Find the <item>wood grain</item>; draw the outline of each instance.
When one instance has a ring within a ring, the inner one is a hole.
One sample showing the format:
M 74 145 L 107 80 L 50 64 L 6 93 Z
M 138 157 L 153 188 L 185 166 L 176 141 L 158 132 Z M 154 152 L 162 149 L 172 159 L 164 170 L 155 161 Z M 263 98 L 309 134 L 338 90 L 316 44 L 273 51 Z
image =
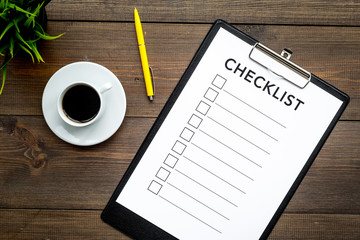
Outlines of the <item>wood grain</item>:
M 219 18 L 235 24 L 235 26 L 278 52 L 286 47 L 293 51 L 293 61 L 350 95 L 351 102 L 288 205 L 268 239 L 360 239 L 360 44 L 360 1 L 303 0 L 297 1 L 285 0 L 273 1 L 267 0 L 201 1 L 179 0 L 167 1 L 151 0 L 147 1 L 111 0 L 52 0 L 47 7 L 48 19 L 47 31 L 51 36 L 66 32 L 59 40 L 39 42 L 39 50 L 45 60 L 45 64 L 33 64 L 27 54 L 19 54 L 9 65 L 4 92 L 0 97 L 0 239 L 117 239 L 128 240 L 129 238 L 101 221 L 100 214 L 162 108 L 215 20 Z M 126 117 L 120 129 L 107 141 L 91 147 L 79 147 L 68 144 L 56 137 L 47 126 L 42 114 L 41 99 L 44 88 L 49 78 L 62 66 L 77 61 L 92 61 L 103 65 L 111 70 L 117 76 L 124 87 L 128 101 Z M 133 7 L 139 10 L 142 21 L 150 64 L 154 70 L 156 85 L 156 97 L 153 103 L 149 102 L 146 95 L 133 22 Z
M 129 238 L 101 221 L 100 217 L 101 211 L 77 210 L 47 210 L 43 209 L 33 210 L 26 210 L 6 209 L 0 211 L 0 239 L 26 240 L 35 239 L 86 239 L 90 240 L 95 239 L 113 239 L 128 240 Z M 360 215 L 325 214 L 283 214 L 268 239 L 282 239 L 286 240 L 293 239 L 319 239 L 336 240 L 341 239 L 356 240 L 360 238 Z
M 34 210 L 16 210 L 11 209 L 7 210 L 0 210 L 0 239 L 26 240 L 35 239 L 67 239 L 82 240 L 86 239 L 90 240 L 94 239 L 111 239 L 128 240 L 130 238 L 112 228 L 108 225 L 102 222 L 100 218 L 100 211 L 93 211 L 85 210 L 81 211 L 71 210 L 46 210 L 42 209 Z
M 53 0 L 47 7 L 49 18 L 56 20 L 117 21 L 133 21 L 133 11 L 135 7 L 139 10 L 140 15 L 143 22 L 165 22 L 188 23 L 192 22 L 197 23 L 211 23 L 220 18 L 233 23 L 281 24 L 310 25 L 339 25 L 358 26 L 360 21 L 360 17 L 358 13 L 360 12 L 360 3 L 357 1 L 338 1 L 324 0 L 320 1 L 310 0 L 305 0 L 297 1 L 287 0 L 271 1 L 267 0 L 253 1 L 249 0 L 219 1 L 212 1 L 208 0 L 202 1 L 180 0 L 165 1 L 155 0 L 146 1 L 116 0 L 99 1 L 91 0 L 76 1 L 68 0 Z
M 0 121 L 0 166 L 0 208 L 39 208 L 62 209 L 102 209 L 110 197 L 154 121 L 152 118 L 125 118 L 124 123 L 116 134 L 104 143 L 91 147 L 78 147 L 65 143 L 54 135 L 47 127 L 42 117 L 23 116 L 13 117 L 1 116 Z M 339 122 L 285 211 L 291 213 L 320 213 L 359 214 L 360 184 L 360 158 L 360 139 L 356 136 L 360 135 L 360 122 L 344 122 Z
M 153 117 L 157 116 L 203 40 L 211 25 L 163 24 L 144 24 L 149 61 L 154 71 L 156 97 L 154 103 L 149 103 L 145 93 L 145 89 L 133 23 L 49 22 L 48 32 L 54 35 L 65 32 L 64 36 L 57 40 L 41 42 L 40 50 L 46 62 L 45 64 L 30 64 L 28 56 L 24 55 L 16 59 L 9 65 L 4 93 L 0 97 L 0 114 L 29 115 L 42 115 L 41 104 L 42 93 L 48 80 L 58 69 L 67 64 L 78 61 L 92 61 L 103 65 L 111 70 L 117 76 L 124 87 L 128 101 L 127 116 L 148 117 Z M 243 25 L 237 27 L 275 50 L 279 52 L 286 46 L 294 51 L 292 60 L 350 95 L 351 102 L 343 116 L 342 120 L 360 120 L 360 114 L 360 49 L 360 28 L 281 26 Z
M 121 127 L 110 139 L 103 143 L 89 147 L 79 147 L 66 143 L 54 135 L 48 127 L 42 117 L 0 117 L 0 156 L 0 165 L 0 207 L 11 208 L 54 208 L 77 209 L 100 209 L 104 207 L 107 201 L 153 123 L 153 119 L 147 118 L 134 119 L 126 118 Z
M 325 214 L 283 214 L 269 237 L 269 240 L 273 239 L 279 240 L 300 239 L 313 240 L 317 239 L 336 240 L 343 239 L 354 240 L 360 238 L 360 216 L 358 215 Z

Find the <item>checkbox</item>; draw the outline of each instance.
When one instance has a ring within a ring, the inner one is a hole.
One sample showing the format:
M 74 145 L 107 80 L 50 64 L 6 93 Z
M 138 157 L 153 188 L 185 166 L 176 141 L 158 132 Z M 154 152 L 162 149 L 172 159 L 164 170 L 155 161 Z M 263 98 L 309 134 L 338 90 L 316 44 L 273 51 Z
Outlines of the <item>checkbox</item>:
M 186 147 L 186 145 L 179 141 L 176 141 L 176 142 L 173 147 L 172 150 L 180 155 L 182 155 L 182 154 L 184 151 Z
M 169 176 L 170 175 L 170 171 L 166 170 L 165 168 L 161 167 L 158 171 L 156 175 L 156 177 L 157 177 L 163 181 L 165 182 Z
M 215 86 L 220 89 L 222 89 L 225 83 L 226 83 L 226 79 L 222 77 L 219 75 L 217 75 L 214 79 L 212 83 Z
M 168 155 L 165 160 L 164 163 L 166 165 L 172 168 L 174 168 L 178 160 L 179 159 L 171 154 L 168 154 Z
M 211 88 L 209 88 L 205 94 L 204 97 L 209 100 L 209 101 L 214 102 L 217 96 L 218 96 L 218 92 Z
M 160 191 L 162 187 L 162 185 L 154 180 L 150 183 L 150 184 L 148 188 L 148 190 L 157 195 Z
M 200 125 L 202 121 L 202 118 L 198 117 L 197 115 L 193 114 L 189 120 L 188 123 L 190 125 L 197 129 Z
M 196 110 L 200 113 L 204 115 L 206 115 L 210 108 L 210 105 L 202 101 L 201 101 L 197 107 Z
M 194 132 L 189 129 L 185 127 L 180 136 L 180 137 L 189 142 L 190 142 L 190 141 L 194 134 Z

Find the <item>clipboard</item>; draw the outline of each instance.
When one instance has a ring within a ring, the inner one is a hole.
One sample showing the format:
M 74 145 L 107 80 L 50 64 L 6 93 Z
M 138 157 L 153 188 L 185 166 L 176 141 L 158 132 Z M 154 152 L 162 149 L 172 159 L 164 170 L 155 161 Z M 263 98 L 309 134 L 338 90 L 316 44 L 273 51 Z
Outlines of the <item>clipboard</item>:
M 290 61 L 291 52 L 285 49 L 282 53 L 278 54 L 236 28 L 221 20 L 217 20 L 212 27 L 156 120 L 102 213 L 101 218 L 107 223 L 135 239 L 266 239 L 275 225 L 299 185 L 349 102 L 349 96 Z

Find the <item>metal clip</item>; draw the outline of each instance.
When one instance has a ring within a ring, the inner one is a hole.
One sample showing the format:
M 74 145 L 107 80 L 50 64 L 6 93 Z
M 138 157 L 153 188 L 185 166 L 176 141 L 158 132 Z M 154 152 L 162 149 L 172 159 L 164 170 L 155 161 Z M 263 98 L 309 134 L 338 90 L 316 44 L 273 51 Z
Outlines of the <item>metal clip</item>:
M 287 59 L 290 60 L 291 56 L 293 52 L 289 49 L 286 48 L 282 50 L 284 51 L 281 52 L 281 56 L 282 56 Z
M 284 49 L 281 54 L 281 55 L 268 48 L 260 43 L 256 43 L 250 53 L 249 58 L 278 75 L 301 88 L 303 88 L 310 82 L 311 74 L 307 71 L 295 64 L 289 60 L 293 52 L 288 49 Z
M 150 65 L 149 68 L 151 76 L 153 91 L 154 96 L 155 94 L 155 82 L 152 68 Z

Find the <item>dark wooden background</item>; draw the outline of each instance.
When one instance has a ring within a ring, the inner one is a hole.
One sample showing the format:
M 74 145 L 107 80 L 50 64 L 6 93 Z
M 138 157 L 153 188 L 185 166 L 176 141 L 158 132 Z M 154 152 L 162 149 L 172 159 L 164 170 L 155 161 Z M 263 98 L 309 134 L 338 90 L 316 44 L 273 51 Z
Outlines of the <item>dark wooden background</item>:
M 47 63 L 33 64 L 27 54 L 18 54 L 9 66 L 5 88 L 0 98 L 0 239 L 129 239 L 101 221 L 100 214 L 148 131 L 214 21 L 219 18 L 224 19 L 275 50 L 280 51 L 285 47 L 293 50 L 292 60 L 350 95 L 351 102 L 292 199 L 270 236 L 271 239 L 360 239 L 360 1 L 308 0 L 297 1 L 287 0 L 198 1 L 182 0 L 163 1 L 159 0 L 138 1 L 126 0 L 54 0 L 47 6 L 48 20 L 48 33 L 54 35 L 66 32 L 59 40 L 40 42 L 40 52 Z M 92 61 L 103 65 L 113 71 L 124 86 L 128 101 L 126 117 L 120 129 L 107 141 L 92 147 L 77 147 L 64 142 L 55 136 L 47 126 L 42 114 L 41 99 L 45 85 L 54 72 L 65 65 L 77 61 Z M 156 99 L 151 104 L 146 97 L 133 20 L 133 7 L 138 9 L 142 20 L 149 60 L 153 68 L 156 81 Z

